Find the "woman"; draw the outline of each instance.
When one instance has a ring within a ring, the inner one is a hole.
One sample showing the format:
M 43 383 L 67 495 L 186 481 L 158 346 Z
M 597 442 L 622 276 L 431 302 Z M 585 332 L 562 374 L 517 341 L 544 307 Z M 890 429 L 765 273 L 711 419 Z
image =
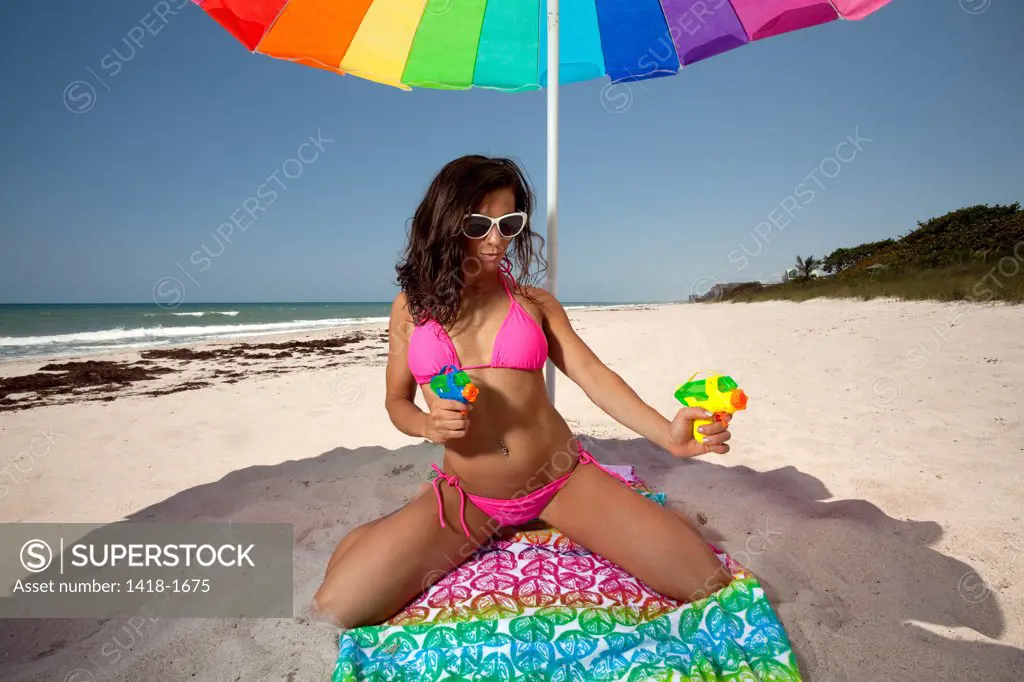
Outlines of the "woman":
M 730 576 L 695 529 L 683 517 L 632 491 L 585 452 L 548 398 L 542 369 L 548 358 L 610 417 L 678 457 L 728 452 L 729 430 L 717 423 L 702 427 L 708 436 L 701 445 L 692 437 L 693 420 L 710 416 L 701 409 L 685 408 L 670 421 L 649 406 L 578 337 L 560 303 L 544 290 L 518 283 L 510 276 L 513 261 L 524 282 L 544 240 L 529 227 L 534 197 L 522 172 L 509 160 L 469 155 L 447 164 L 435 178 L 414 215 L 404 260 L 397 268 L 402 291 L 393 302 L 389 328 L 390 350 L 386 373 L 386 408 L 393 424 L 402 432 L 445 446 L 443 466 L 434 482 L 434 494 L 421 494 L 396 512 L 353 530 L 334 551 L 315 599 L 317 608 L 338 624 L 348 628 L 383 622 L 501 531 L 540 518 L 582 546 L 610 560 L 661 594 L 679 600 L 705 595 L 729 583 Z M 438 398 L 426 384 L 448 365 L 467 370 L 480 394 L 473 405 Z M 413 401 L 419 387 L 430 412 L 423 412 Z

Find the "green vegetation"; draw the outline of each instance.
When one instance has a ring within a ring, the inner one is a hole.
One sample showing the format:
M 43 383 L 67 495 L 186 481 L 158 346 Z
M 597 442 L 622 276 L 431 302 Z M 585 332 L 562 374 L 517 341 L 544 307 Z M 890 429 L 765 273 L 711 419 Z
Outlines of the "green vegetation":
M 822 260 L 797 258 L 796 277 L 775 285 L 746 285 L 729 290 L 723 299 L 740 302 L 775 300 L 801 301 L 819 297 L 854 297 L 866 300 L 878 297 L 892 297 L 913 300 L 939 300 L 1002 301 L 1024 304 L 1024 212 L 1018 202 L 1008 206 L 979 205 L 961 209 L 919 224 L 917 228 L 900 237 L 836 250 Z M 814 277 L 814 270 L 819 268 L 830 276 Z
M 892 238 L 881 241 L 868 243 L 852 248 L 841 248 L 834 251 L 825 258 L 822 264 L 824 271 L 831 274 L 844 270 L 862 260 L 870 257 L 884 248 L 896 243 Z
M 796 258 L 796 265 L 797 277 L 800 279 L 809 279 L 817 269 L 822 266 L 822 261 L 814 257 L 813 255 L 809 256 L 805 259 L 803 259 L 798 255 Z

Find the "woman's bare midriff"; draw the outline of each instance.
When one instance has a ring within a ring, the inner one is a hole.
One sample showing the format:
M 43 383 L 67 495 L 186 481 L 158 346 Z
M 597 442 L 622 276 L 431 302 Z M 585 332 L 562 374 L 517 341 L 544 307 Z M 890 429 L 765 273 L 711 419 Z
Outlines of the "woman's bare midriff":
M 446 473 L 458 477 L 462 488 L 468 493 L 498 499 L 510 499 L 533 491 L 571 471 L 578 457 L 577 445 L 572 431 L 551 403 L 547 394 L 543 372 L 498 368 L 467 370 L 480 395 L 469 414 L 469 428 L 466 437 L 446 443 L 443 467 Z M 428 405 L 436 398 L 426 388 L 423 393 Z M 502 442 L 507 447 L 508 456 L 502 452 Z

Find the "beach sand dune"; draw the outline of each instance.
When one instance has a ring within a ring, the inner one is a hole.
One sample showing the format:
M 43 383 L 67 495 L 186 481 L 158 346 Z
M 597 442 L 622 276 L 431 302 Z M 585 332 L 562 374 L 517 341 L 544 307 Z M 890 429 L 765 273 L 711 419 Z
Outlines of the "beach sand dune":
M 560 376 L 556 403 L 599 461 L 630 465 L 706 534 L 758 575 L 789 634 L 806 680 L 1018 680 L 1024 678 L 1024 541 L 1019 490 L 1024 489 L 1024 336 L 1020 308 L 926 303 L 815 301 L 801 304 L 666 305 L 645 310 L 573 311 L 571 316 L 584 339 L 647 400 L 667 416 L 678 408 L 671 391 L 698 368 L 732 374 L 751 397 L 749 409 L 735 418 L 732 454 L 678 461 L 614 423 Z M 288 522 L 294 525 L 294 619 L 163 619 L 131 629 L 126 619 L 9 621 L 0 622 L 0 678 L 16 680 L 328 680 L 337 654 L 337 631 L 305 613 L 332 549 L 349 529 L 400 506 L 414 495 L 442 449 L 396 432 L 383 409 L 382 362 L 372 349 L 363 360 L 323 369 L 306 368 L 158 397 L 137 396 L 0 413 L 0 466 L 21 458 L 0 505 L 0 521 Z M 0 372 L 33 371 L 30 363 L 0 367 Z

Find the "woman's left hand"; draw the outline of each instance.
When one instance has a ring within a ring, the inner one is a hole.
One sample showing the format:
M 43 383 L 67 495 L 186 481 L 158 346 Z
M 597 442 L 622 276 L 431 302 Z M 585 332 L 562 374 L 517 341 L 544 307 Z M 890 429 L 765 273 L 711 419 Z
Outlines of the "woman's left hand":
M 673 420 L 669 424 L 665 447 L 670 453 L 677 457 L 690 457 L 711 453 L 724 454 L 729 452 L 730 447 L 726 442 L 732 437 L 727 426 L 717 422 L 703 425 L 699 430 L 705 435 L 703 443 L 699 442 L 694 438 L 693 429 L 694 421 L 711 418 L 711 414 L 702 408 L 688 407 L 679 410 Z

